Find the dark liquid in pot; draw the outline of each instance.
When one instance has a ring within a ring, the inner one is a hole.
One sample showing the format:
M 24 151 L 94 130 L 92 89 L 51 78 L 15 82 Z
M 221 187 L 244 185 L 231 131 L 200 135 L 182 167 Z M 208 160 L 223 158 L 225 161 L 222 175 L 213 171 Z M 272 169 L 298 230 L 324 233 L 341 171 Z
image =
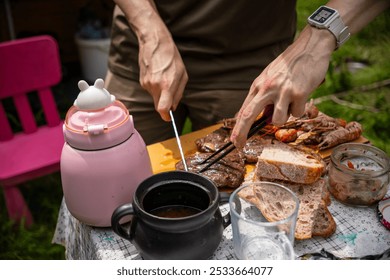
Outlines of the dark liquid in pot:
M 151 214 L 155 216 L 167 218 L 181 218 L 191 216 L 201 212 L 202 210 L 193 207 L 182 205 L 167 205 L 169 206 L 164 206 L 151 210 L 150 213 Z

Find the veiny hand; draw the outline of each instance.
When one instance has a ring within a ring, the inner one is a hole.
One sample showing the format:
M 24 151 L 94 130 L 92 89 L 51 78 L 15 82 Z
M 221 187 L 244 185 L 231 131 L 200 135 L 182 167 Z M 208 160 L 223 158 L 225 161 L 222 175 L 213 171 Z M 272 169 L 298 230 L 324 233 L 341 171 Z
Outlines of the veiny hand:
M 274 109 L 272 121 L 274 125 L 280 125 L 286 122 L 290 114 L 296 117 L 300 117 L 304 112 L 306 102 L 310 93 L 319 86 L 324 79 L 329 63 L 330 55 L 334 48 L 336 40 L 330 41 L 319 49 L 311 45 L 312 38 L 317 36 L 311 36 L 312 30 L 305 28 L 306 33 L 301 34 L 300 39 L 288 48 L 278 57 L 256 78 L 252 84 L 247 97 L 242 106 L 237 116 L 237 120 L 231 136 L 231 141 L 238 147 L 244 147 L 250 127 L 257 117 L 267 105 L 274 104 Z
M 176 46 L 170 37 L 166 36 L 161 38 L 156 38 L 156 40 L 148 40 L 142 43 L 140 42 L 139 60 L 140 72 L 140 85 L 144 88 L 152 95 L 154 102 L 156 111 L 160 114 L 163 120 L 170 121 L 169 109 L 175 110 L 182 97 L 184 89 L 188 80 L 188 76 L 184 64 Z

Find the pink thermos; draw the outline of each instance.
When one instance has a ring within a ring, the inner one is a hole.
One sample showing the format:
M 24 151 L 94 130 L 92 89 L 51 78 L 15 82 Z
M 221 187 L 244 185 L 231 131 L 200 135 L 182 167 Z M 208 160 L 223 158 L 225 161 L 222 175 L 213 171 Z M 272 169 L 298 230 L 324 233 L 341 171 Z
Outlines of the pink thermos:
M 149 155 L 143 140 L 135 128 L 132 118 L 125 106 L 106 90 L 102 79 L 97 79 L 92 87 L 84 81 L 78 82 L 80 92 L 73 106 L 68 110 L 64 124 L 64 132 L 65 142 L 61 157 L 61 176 L 64 198 L 68 209 L 73 216 L 82 222 L 91 226 L 104 227 L 111 226 L 111 217 L 113 212 L 118 206 L 131 202 L 134 191 L 143 180 L 152 175 L 152 170 Z

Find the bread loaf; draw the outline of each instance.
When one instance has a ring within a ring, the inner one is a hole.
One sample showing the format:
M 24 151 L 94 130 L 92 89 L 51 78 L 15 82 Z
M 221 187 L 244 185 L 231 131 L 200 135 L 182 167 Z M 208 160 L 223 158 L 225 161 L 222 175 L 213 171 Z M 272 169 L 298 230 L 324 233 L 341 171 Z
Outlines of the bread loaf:
M 317 181 L 323 173 L 325 169 L 325 164 L 319 156 L 302 151 L 283 143 L 279 143 L 276 145 L 268 145 L 264 147 L 258 159 L 255 170 L 255 176 L 262 180 L 279 180 L 296 183 L 305 184 L 311 184 Z

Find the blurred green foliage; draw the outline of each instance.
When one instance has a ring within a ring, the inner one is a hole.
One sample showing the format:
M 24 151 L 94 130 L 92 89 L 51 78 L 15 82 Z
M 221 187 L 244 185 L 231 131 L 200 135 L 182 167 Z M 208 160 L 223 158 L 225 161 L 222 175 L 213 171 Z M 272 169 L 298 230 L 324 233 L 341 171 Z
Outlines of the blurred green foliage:
M 6 209 L 3 194 L 0 195 L 0 259 L 10 259 L 15 260 L 22 259 L 27 260 L 31 259 L 40 260 L 64 259 L 64 248 L 59 245 L 55 245 L 51 243 L 53 236 L 57 219 L 58 212 L 62 198 L 62 190 L 60 181 L 60 173 L 58 172 L 51 175 L 42 177 L 25 183 L 20 188 L 33 215 L 34 219 L 34 224 L 29 228 L 25 228 L 23 224 L 16 225 L 8 219 L 8 215 Z

